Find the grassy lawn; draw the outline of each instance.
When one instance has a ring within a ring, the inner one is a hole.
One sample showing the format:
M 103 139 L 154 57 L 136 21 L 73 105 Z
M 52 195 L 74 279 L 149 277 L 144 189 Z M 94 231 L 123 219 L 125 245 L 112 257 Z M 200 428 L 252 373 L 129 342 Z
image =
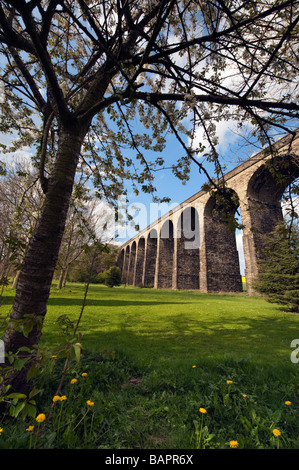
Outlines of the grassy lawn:
M 238 360 L 250 357 L 252 362 L 263 365 L 290 364 L 290 342 L 299 335 L 299 316 L 287 313 L 259 298 L 248 297 L 244 294 L 236 295 L 216 295 L 166 290 L 140 289 L 124 287 L 110 289 L 104 286 L 92 285 L 89 290 L 87 303 L 79 329 L 84 335 L 85 347 L 94 352 L 100 349 L 116 350 L 131 358 L 141 366 L 151 365 L 156 368 L 186 366 L 211 359 L 220 360 L 225 356 Z M 68 315 L 72 320 L 76 320 L 80 312 L 83 294 L 81 285 L 75 284 L 60 292 L 53 288 L 49 303 L 44 336 L 45 341 L 50 341 L 57 331 L 57 317 L 63 314 Z
M 244 294 L 230 295 L 216 295 L 166 290 L 140 289 L 129 287 L 110 288 L 91 284 L 79 331 L 83 333 L 84 354 L 79 364 L 72 363 L 63 393 L 69 396 L 71 392 L 69 381 L 72 376 L 78 378 L 78 403 L 91 397 L 95 406 L 88 442 L 81 438 L 87 429 L 82 427 L 80 440 L 67 420 L 59 436 L 52 430 L 51 439 L 38 442 L 41 447 L 141 448 L 228 448 L 231 440 L 237 440 L 239 447 L 248 448 L 299 448 L 298 421 L 299 392 L 298 388 L 299 366 L 290 361 L 290 342 L 299 336 L 299 315 L 283 312 L 277 305 L 272 305 L 259 298 L 248 297 Z M 55 350 L 59 329 L 57 318 L 64 314 L 75 323 L 81 310 L 84 286 L 79 284 L 70 284 L 59 292 L 53 285 L 41 344 Z M 63 359 L 58 359 L 54 370 L 43 378 L 37 404 L 39 411 L 45 408 L 56 388 L 63 365 Z M 12 447 L 26 447 L 28 440 L 27 435 L 14 425 L 9 442 Z M 14 292 L 7 288 L 1 308 L 2 315 L 7 312 Z M 88 381 L 82 382 L 81 372 L 88 372 Z M 69 408 L 68 415 L 76 419 L 74 408 Z M 275 428 L 282 430 L 278 439 L 273 434 Z M 199 407 L 204 408 L 208 413 L 200 414 Z M 285 405 L 285 401 L 291 401 L 291 405 Z

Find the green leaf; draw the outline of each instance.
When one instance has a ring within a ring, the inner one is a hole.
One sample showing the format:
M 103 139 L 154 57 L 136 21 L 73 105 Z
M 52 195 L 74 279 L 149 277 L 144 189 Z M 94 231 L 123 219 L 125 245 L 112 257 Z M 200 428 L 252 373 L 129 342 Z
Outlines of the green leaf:
M 31 351 L 31 349 L 27 347 L 23 346 L 24 347 L 20 347 L 18 350 L 18 352 L 23 352 L 21 351 L 28 352 L 30 353 Z
M 12 393 L 8 395 L 5 397 L 8 399 L 27 399 L 27 396 L 25 394 L 19 393 Z
M 22 402 L 17 405 L 16 406 L 14 412 L 14 417 L 17 417 L 24 408 L 26 406 L 26 402 Z
M 32 365 L 30 369 L 28 370 L 27 375 L 27 381 L 31 380 L 35 375 L 37 370 L 37 369 L 36 365 Z
M 82 346 L 80 343 L 75 343 L 73 346 L 74 354 L 75 352 L 75 357 L 78 363 L 80 361 Z
M 14 417 L 16 418 L 23 409 L 25 407 L 26 403 L 27 402 L 22 402 L 15 406 L 13 404 L 10 408 L 10 416 Z
M 29 393 L 29 398 L 30 400 L 35 396 L 40 393 L 40 390 L 39 390 L 35 388 Z
M 19 371 L 22 370 L 22 369 L 25 365 L 28 360 L 27 358 L 25 359 L 16 359 L 15 363 L 14 364 L 14 369 Z
M 35 405 L 31 404 L 28 404 L 27 406 L 26 415 L 31 416 L 29 417 L 35 418 L 36 414 L 36 410 L 37 410 Z

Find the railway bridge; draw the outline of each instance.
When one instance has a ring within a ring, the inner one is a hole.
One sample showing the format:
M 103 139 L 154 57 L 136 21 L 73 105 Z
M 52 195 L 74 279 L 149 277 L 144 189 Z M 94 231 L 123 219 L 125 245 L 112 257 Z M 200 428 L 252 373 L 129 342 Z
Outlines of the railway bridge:
M 219 199 L 216 192 L 201 190 L 158 219 L 121 246 L 118 264 L 122 271 L 122 280 L 129 285 L 138 286 L 151 286 L 155 288 L 198 290 L 202 292 L 242 292 L 242 284 L 235 233 L 219 208 Z M 224 176 L 226 192 L 230 195 L 232 213 L 239 208 L 243 229 L 243 244 L 245 263 L 245 272 L 248 295 L 255 295 L 252 283 L 258 272 L 259 251 L 262 247 L 264 235 L 270 233 L 282 218 L 281 198 L 285 190 L 293 180 L 299 177 L 299 128 L 295 135 L 288 135 L 278 141 L 269 149 L 263 150 L 235 168 Z

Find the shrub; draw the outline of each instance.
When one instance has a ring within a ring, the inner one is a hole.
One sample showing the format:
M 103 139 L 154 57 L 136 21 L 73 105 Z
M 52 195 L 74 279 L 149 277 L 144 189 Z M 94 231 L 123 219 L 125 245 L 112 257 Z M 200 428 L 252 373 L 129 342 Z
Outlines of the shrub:
M 107 286 L 112 288 L 112 287 L 121 285 L 121 269 L 116 266 L 114 266 L 110 268 L 110 269 L 106 271 L 106 276 L 105 283 Z
M 299 299 L 299 227 L 294 225 L 291 231 L 284 223 L 278 225 L 272 234 L 266 238 L 265 248 L 262 252 L 262 257 L 259 263 L 259 273 L 255 281 L 254 286 L 257 291 L 265 295 L 267 300 L 271 302 L 279 303 L 294 311 L 298 311 Z
M 106 278 L 106 271 L 98 273 L 96 273 L 92 274 L 90 281 L 91 283 L 96 284 L 105 284 Z

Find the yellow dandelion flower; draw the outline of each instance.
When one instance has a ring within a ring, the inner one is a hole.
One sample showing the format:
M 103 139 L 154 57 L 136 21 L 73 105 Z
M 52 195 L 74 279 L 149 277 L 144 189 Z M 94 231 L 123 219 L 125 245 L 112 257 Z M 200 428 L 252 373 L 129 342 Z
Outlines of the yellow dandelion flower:
M 31 432 L 34 430 L 34 426 L 32 425 L 30 425 L 26 430 L 26 431 Z
M 0 436 L 3 431 L 3 428 L 0 428 Z
M 36 417 L 36 421 L 39 423 L 43 423 L 41 422 L 45 421 L 46 417 L 45 414 L 42 413 L 40 414 Z
M 93 405 L 94 407 L 94 402 L 93 402 L 89 400 L 86 401 L 86 402 L 88 406 L 92 407 Z
M 277 430 L 279 429 L 274 429 L 273 432 L 274 436 L 278 437 L 279 436 L 281 435 L 281 431 Z
M 199 411 L 200 413 L 205 414 L 207 413 L 207 410 L 203 408 L 200 408 Z
M 239 444 L 238 441 L 233 440 L 231 441 L 230 442 L 230 448 L 238 448 Z
M 232 380 L 227 380 L 227 382 L 226 383 L 230 385 L 234 383 L 233 382 Z
M 80 375 L 83 377 L 84 377 L 88 375 L 86 372 L 85 372 Z
M 60 401 L 64 401 L 68 399 L 67 398 L 66 396 L 61 396 L 60 399 Z
M 56 359 L 58 357 L 55 355 L 50 356 L 53 358 L 51 359 Z
M 192 368 L 196 368 L 196 365 L 193 365 Z
M 245 398 L 248 396 L 246 394 L 242 394 L 242 397 Z
M 61 398 L 59 397 L 61 396 L 55 395 L 52 400 L 54 402 L 56 402 L 60 400 Z
M 70 381 L 71 384 L 75 384 L 77 381 L 77 379 L 75 378 Z
M 286 400 L 285 405 L 290 406 L 291 405 L 291 401 L 287 401 Z

